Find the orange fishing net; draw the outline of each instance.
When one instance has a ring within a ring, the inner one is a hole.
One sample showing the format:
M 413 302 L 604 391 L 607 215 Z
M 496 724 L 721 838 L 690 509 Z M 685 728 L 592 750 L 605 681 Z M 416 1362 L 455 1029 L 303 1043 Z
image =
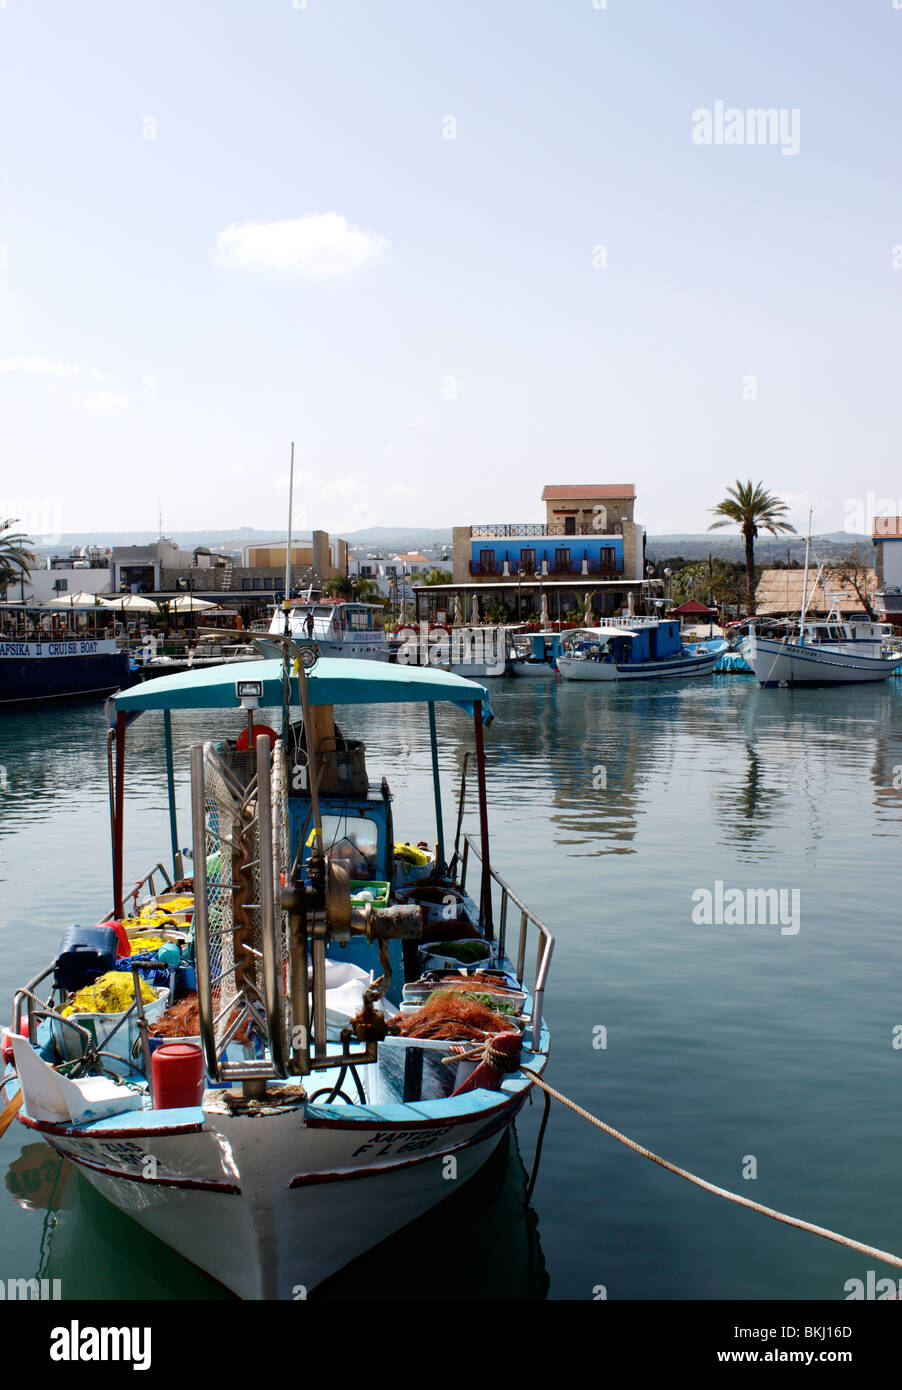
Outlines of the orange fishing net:
M 190 992 L 163 1013 L 156 1022 L 151 1024 L 149 1030 L 154 1037 L 196 1037 L 199 1033 L 198 1001 L 196 992 Z
M 481 1040 L 494 1033 L 511 1030 L 510 1019 L 496 1013 L 479 1002 L 449 993 L 441 993 L 431 999 L 415 1013 L 397 1016 L 390 1021 L 391 1032 L 401 1036 L 442 1040 L 474 1039 Z

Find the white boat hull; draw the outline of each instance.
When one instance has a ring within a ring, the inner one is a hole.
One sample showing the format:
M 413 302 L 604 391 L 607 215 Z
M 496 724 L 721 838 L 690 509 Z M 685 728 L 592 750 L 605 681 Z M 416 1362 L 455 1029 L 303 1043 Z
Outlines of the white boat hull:
M 359 1107 L 329 1106 L 327 1118 L 305 1117 L 303 1104 L 256 1116 L 227 1114 L 218 1092 L 207 1092 L 201 1123 L 199 1111 L 173 1111 L 171 1127 L 160 1124 L 161 1112 L 155 1112 L 155 1123 L 129 1126 L 126 1114 L 92 1132 L 20 1118 L 72 1162 L 105 1198 L 174 1250 L 244 1299 L 299 1299 L 332 1274 L 439 1203 L 485 1164 L 526 1098 L 529 1087 L 503 1091 L 465 1116 L 450 1102 L 447 1120 L 427 1115 L 436 1105 L 425 1104 L 418 1118 L 384 1119 L 375 1111 L 362 1115 Z
M 681 679 L 711 674 L 723 652 L 719 651 L 697 656 L 658 661 L 623 663 L 588 660 L 562 656 L 557 659 L 562 677 L 568 680 L 587 681 L 609 681 L 664 679 Z
M 739 648 L 762 687 L 869 683 L 886 679 L 902 666 L 902 657 L 894 659 L 853 655 L 848 652 L 762 637 L 754 632 L 744 637 Z
M 511 673 L 516 676 L 532 679 L 543 678 L 555 678 L 558 674 L 556 668 L 547 662 L 515 661 L 511 665 Z
M 321 657 L 360 659 L 372 661 L 390 661 L 392 654 L 391 648 L 387 643 L 349 637 L 345 640 L 314 638 Z M 281 645 L 274 643 L 268 644 L 264 636 L 257 641 L 258 648 L 262 650 L 265 656 L 272 658 L 281 658 L 283 651 Z M 302 647 L 311 640 L 297 632 L 292 632 L 292 638 Z

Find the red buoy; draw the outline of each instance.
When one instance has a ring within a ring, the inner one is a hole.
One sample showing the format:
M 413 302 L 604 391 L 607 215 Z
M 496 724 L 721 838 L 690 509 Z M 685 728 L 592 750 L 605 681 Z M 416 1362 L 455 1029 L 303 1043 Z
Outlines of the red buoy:
M 12 1035 L 12 1029 L 11 1027 L 4 1030 L 3 1034 L 2 1045 L 0 1045 L 0 1053 L 4 1064 L 9 1065 L 14 1063 L 14 1058 L 11 1039 Z M 23 1014 L 20 1024 L 19 1034 L 24 1037 L 28 1038 L 28 1023 L 27 1014 Z
M 155 1049 L 151 1057 L 154 1103 L 154 1109 L 184 1108 L 200 1105 L 203 1097 L 205 1072 L 201 1050 L 196 1044 L 181 1042 L 165 1043 Z

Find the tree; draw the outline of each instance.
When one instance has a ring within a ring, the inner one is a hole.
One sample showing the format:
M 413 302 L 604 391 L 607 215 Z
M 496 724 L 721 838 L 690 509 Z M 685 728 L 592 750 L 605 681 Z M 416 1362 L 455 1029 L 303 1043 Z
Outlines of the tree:
M 825 576 L 825 580 L 839 580 L 841 588 L 850 587 L 858 597 L 870 621 L 879 621 L 871 601 L 873 595 L 875 575 L 873 569 L 864 562 L 856 549 L 830 566 Z
M 373 600 L 381 601 L 378 586 L 369 579 L 358 575 L 352 577 L 342 576 L 329 579 L 324 586 L 324 591 L 328 595 L 346 600 L 365 602 Z
M 711 511 L 719 518 L 708 529 L 717 529 L 733 525 L 738 527 L 745 540 L 747 598 L 747 611 L 750 616 L 754 612 L 755 584 L 754 540 L 762 529 L 775 536 L 781 533 L 795 533 L 795 527 L 782 518 L 788 510 L 788 505 L 763 488 L 761 482 L 753 486 L 751 480 L 744 484 L 737 479 L 735 487 L 727 487 L 727 497 Z
M 422 581 L 425 586 L 431 586 L 449 584 L 453 582 L 453 577 L 451 573 L 434 567 L 425 576 Z
M 30 573 L 38 558 L 36 553 L 26 548 L 30 539 L 22 533 L 12 533 L 11 529 L 18 521 L 6 518 L 0 524 L 0 587 L 5 595 L 8 585 L 21 579 Z
M 734 562 L 712 556 L 709 560 L 687 564 L 672 576 L 672 596 L 674 607 L 692 599 L 719 607 L 739 608 L 746 585 L 746 571 L 741 562 Z

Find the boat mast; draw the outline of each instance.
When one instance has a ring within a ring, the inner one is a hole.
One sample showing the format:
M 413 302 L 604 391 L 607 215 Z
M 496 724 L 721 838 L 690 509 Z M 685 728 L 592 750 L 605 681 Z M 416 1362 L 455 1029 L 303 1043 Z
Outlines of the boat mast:
M 803 641 L 802 640 L 805 616 L 807 608 L 808 567 L 809 563 L 809 555 L 811 535 L 811 524 L 813 507 L 809 506 L 809 514 L 808 529 L 807 533 L 804 566 L 804 576 L 802 605 L 800 613 L 799 634 L 798 633 L 799 642 Z

